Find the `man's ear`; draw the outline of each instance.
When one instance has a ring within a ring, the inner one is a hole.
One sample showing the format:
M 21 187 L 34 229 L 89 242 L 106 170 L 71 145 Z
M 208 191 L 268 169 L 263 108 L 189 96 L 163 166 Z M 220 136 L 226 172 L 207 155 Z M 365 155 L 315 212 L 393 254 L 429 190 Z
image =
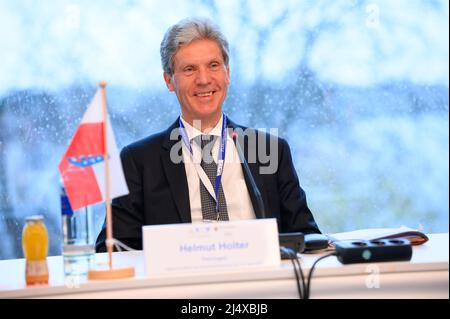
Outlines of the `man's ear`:
M 228 66 L 226 67 L 227 75 L 227 84 L 231 83 L 230 82 L 230 67 Z
M 163 74 L 164 80 L 166 84 L 166 85 L 170 92 L 171 92 L 175 91 L 174 84 L 173 86 L 172 78 L 168 73 L 164 72 Z

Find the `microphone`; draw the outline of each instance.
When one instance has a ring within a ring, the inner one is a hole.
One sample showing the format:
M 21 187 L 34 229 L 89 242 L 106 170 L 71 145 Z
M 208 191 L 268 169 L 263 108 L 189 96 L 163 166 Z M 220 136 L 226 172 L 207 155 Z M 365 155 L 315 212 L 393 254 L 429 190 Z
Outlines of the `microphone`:
M 234 142 L 240 159 L 243 164 L 244 170 L 250 182 L 250 186 L 256 198 L 257 205 L 262 218 L 266 218 L 265 209 L 261 194 L 255 182 L 241 148 L 237 140 L 237 132 L 232 132 L 232 138 Z M 292 233 L 279 233 L 279 243 L 281 247 L 288 248 L 292 250 L 296 253 L 302 253 L 305 248 L 305 243 L 304 234 L 300 232 L 296 232 Z M 281 251 L 281 259 L 289 259 L 292 257 L 284 251 Z
M 262 218 L 266 218 L 265 208 L 264 205 L 261 194 L 257 186 L 244 155 L 239 143 L 238 144 L 237 138 L 237 134 L 238 133 L 234 132 L 232 134 L 232 138 L 236 147 L 238 154 L 239 157 L 243 165 L 246 176 L 247 175 L 250 182 L 250 187 L 252 191 L 255 196 L 257 205 L 258 206 L 257 208 Z

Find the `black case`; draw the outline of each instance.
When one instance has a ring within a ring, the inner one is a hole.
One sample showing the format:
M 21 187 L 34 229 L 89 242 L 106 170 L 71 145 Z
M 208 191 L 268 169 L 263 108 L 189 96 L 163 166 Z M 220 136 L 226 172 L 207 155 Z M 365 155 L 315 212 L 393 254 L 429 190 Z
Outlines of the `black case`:
M 297 232 L 293 233 L 280 233 L 279 236 L 279 242 L 280 246 L 281 246 L 292 249 L 293 251 L 297 253 L 301 253 L 304 251 L 305 247 L 304 234 L 300 232 Z M 289 256 L 286 255 L 282 253 L 281 256 L 282 259 L 289 259 Z
M 399 238 L 395 239 L 365 240 L 348 240 L 335 242 L 337 259 L 343 264 L 360 263 L 382 262 L 397 261 L 409 261 L 412 256 L 412 248 L 411 243 L 406 239 Z

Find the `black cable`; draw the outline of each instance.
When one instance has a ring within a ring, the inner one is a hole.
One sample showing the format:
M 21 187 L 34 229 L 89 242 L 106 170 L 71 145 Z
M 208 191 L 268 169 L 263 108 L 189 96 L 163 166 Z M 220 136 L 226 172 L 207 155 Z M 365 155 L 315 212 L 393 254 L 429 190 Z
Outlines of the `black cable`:
M 295 258 L 290 258 L 291 261 L 294 269 L 295 277 L 296 275 L 296 280 L 297 288 L 300 300 L 301 299 L 303 299 L 303 293 L 300 284 L 300 280 L 298 272 L 296 268 Z
M 329 254 L 328 254 L 321 257 L 316 260 L 313 264 L 310 270 L 307 280 L 307 282 L 305 294 L 305 299 L 309 299 L 310 295 L 310 284 L 313 272 L 317 263 L 322 260 L 326 258 L 331 256 L 335 256 L 337 254 L 334 252 Z
M 302 277 L 303 293 L 304 294 L 306 294 L 306 290 L 305 277 L 303 274 L 302 265 L 300 265 L 300 260 L 298 258 L 297 254 L 295 254 L 295 261 L 297 262 L 299 273 L 300 271 L 300 276 Z
M 303 299 L 305 295 L 305 287 L 306 289 L 303 272 L 300 265 L 297 254 L 296 255 L 295 251 L 290 248 L 285 247 L 281 246 L 280 251 L 288 256 L 292 263 L 296 280 L 299 297 L 301 299 Z M 297 266 L 298 264 L 298 268 L 297 270 Z M 301 282 L 300 284 L 300 280 L 301 278 Z
M 305 278 L 302 269 L 299 259 L 296 253 L 294 252 L 295 259 L 293 260 L 297 263 L 298 267 L 298 271 L 300 274 L 302 284 L 303 292 L 303 296 L 304 298 L 306 293 L 306 289 Z

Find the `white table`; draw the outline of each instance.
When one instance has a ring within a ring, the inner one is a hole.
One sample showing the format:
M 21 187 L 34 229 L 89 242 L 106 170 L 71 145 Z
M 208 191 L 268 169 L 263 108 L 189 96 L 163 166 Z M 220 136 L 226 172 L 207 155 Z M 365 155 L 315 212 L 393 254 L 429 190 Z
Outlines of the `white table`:
M 146 276 L 143 255 L 141 251 L 114 253 L 113 261 L 116 266 L 133 264 L 136 268 L 136 277 L 129 279 L 84 282 L 79 284 L 75 282 L 65 282 L 63 271 L 63 262 L 61 256 L 48 257 L 50 276 L 49 285 L 26 287 L 24 277 L 25 259 L 0 260 L 0 298 L 174 298 L 298 298 L 294 273 L 290 261 L 283 261 L 280 267 L 268 269 L 232 269 L 234 270 L 181 274 L 151 278 Z M 317 265 L 312 282 L 311 298 L 449 298 L 449 234 L 428 234 L 430 239 L 426 244 L 414 247 L 412 260 L 408 262 L 392 262 L 365 264 L 341 265 L 334 256 L 323 260 Z M 302 266 L 305 273 L 309 272 L 311 265 L 321 254 L 308 255 L 302 254 Z M 106 254 L 96 254 L 96 260 L 103 263 L 106 259 Z

